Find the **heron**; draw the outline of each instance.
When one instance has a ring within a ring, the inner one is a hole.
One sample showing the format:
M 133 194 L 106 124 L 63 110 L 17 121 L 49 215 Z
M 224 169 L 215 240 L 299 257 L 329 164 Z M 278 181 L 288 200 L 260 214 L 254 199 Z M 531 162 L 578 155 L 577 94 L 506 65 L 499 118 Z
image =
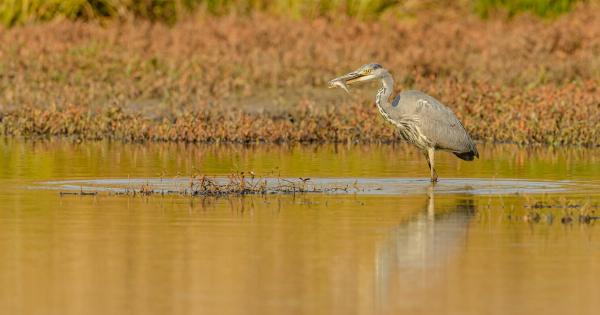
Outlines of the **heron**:
M 420 91 L 414 90 L 403 91 L 390 102 L 394 81 L 389 71 L 376 63 L 371 63 L 362 66 L 356 70 L 329 81 L 329 88 L 339 87 L 349 93 L 349 85 L 380 80 L 381 86 L 376 95 L 376 106 L 385 120 L 397 128 L 402 139 L 414 145 L 423 152 L 427 160 L 430 171 L 431 183 L 438 182 L 438 176 L 435 167 L 435 160 L 434 155 L 436 150 L 450 151 L 460 159 L 468 161 L 473 161 L 475 157 L 480 158 L 476 145 L 452 110 L 433 97 Z

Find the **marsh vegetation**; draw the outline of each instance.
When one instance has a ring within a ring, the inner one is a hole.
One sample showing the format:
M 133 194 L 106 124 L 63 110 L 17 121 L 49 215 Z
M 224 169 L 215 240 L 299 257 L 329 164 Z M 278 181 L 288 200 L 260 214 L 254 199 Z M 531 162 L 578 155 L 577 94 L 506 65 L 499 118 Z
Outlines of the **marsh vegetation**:
M 170 26 L 137 19 L 106 24 L 62 21 L 22 26 L 0 31 L 0 91 L 0 133 L 13 136 L 62 136 L 79 139 L 112 139 L 128 141 L 240 142 L 397 142 L 400 137 L 377 116 L 371 89 L 366 88 L 349 97 L 326 89 L 326 82 L 334 76 L 366 62 L 377 61 L 392 69 L 396 82 L 396 91 L 413 88 L 425 91 L 441 100 L 455 111 L 473 137 L 479 141 L 535 144 L 596 146 L 600 144 L 600 94 L 597 89 L 600 78 L 600 11 L 576 5 L 571 12 L 551 20 L 545 20 L 527 15 L 484 20 L 474 15 L 465 16 L 454 10 L 421 12 L 416 18 L 399 19 L 385 16 L 368 21 L 342 17 L 338 20 L 324 18 L 292 20 L 274 15 L 260 14 L 239 18 L 231 15 L 185 19 Z

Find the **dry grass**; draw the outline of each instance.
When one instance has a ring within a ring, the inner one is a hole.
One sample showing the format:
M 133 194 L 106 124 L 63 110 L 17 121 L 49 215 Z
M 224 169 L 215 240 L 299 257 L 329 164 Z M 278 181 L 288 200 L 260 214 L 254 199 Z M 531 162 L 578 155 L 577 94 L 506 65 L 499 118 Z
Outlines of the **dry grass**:
M 209 196 L 213 197 L 250 195 L 285 194 L 330 193 L 343 193 L 356 192 L 360 189 L 356 184 L 352 186 L 348 185 L 334 185 L 316 184 L 312 182 L 310 178 L 287 179 L 279 176 L 268 178 L 255 175 L 254 172 L 238 172 L 229 174 L 226 178 L 219 178 L 214 176 L 200 175 L 194 175 L 189 178 L 189 182 L 183 186 L 175 184 L 171 185 L 166 190 L 164 186 L 149 183 L 143 184 L 137 187 L 129 186 L 122 188 L 113 188 L 106 194 L 121 196 L 142 196 L 165 195 L 190 196 Z M 59 196 L 67 196 L 71 195 L 82 196 L 98 196 L 99 192 L 89 187 L 85 188 L 81 187 L 80 191 L 63 191 L 59 192 Z
M 373 106 L 373 93 L 358 93 L 351 97 L 325 88 L 327 80 L 367 62 L 378 61 L 392 70 L 399 89 L 416 88 L 430 93 L 454 109 L 472 135 L 479 140 L 533 144 L 572 144 L 592 146 L 600 145 L 600 94 L 597 87 L 600 80 L 600 9 L 579 8 L 553 21 L 545 21 L 521 15 L 511 20 L 466 17 L 452 11 L 425 13 L 414 19 L 363 22 L 351 19 L 334 21 L 323 19 L 296 21 L 259 15 L 250 18 L 220 17 L 192 19 L 175 24 L 172 28 L 140 21 L 132 21 L 106 26 L 68 22 L 26 26 L 0 32 L 0 95 L 0 133 L 16 136 L 58 135 L 86 139 L 241 142 L 336 141 L 386 142 L 399 140 L 393 129 L 384 124 Z

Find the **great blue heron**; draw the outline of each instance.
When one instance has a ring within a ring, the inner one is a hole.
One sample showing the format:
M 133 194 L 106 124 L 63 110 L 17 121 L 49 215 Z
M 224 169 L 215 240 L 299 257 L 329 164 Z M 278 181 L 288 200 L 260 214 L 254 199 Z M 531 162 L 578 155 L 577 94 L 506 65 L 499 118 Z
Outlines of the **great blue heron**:
M 424 152 L 430 169 L 432 183 L 437 181 L 437 174 L 435 170 L 434 153 L 436 149 L 450 151 L 462 160 L 471 161 L 479 155 L 475 144 L 454 113 L 450 109 L 434 98 L 420 91 L 411 90 L 402 92 L 390 103 L 389 98 L 393 89 L 393 79 L 390 73 L 381 64 L 367 64 L 352 72 L 329 81 L 329 88 L 340 87 L 349 93 L 347 85 L 375 80 L 381 80 L 382 86 L 376 96 L 376 104 L 381 115 L 389 122 L 398 128 L 401 136 L 404 140 L 414 145 Z

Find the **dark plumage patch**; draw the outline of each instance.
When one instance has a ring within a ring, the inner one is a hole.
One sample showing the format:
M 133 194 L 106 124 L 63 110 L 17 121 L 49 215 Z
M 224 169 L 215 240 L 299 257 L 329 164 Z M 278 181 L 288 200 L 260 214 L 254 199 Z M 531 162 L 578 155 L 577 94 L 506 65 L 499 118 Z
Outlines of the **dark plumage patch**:
M 473 161 L 475 157 L 478 157 L 478 153 L 475 151 L 471 151 L 467 152 L 453 152 L 457 157 L 463 160 L 468 161 Z
M 397 107 L 399 103 L 400 99 L 400 95 L 399 95 L 395 97 L 392 103 L 392 107 Z

